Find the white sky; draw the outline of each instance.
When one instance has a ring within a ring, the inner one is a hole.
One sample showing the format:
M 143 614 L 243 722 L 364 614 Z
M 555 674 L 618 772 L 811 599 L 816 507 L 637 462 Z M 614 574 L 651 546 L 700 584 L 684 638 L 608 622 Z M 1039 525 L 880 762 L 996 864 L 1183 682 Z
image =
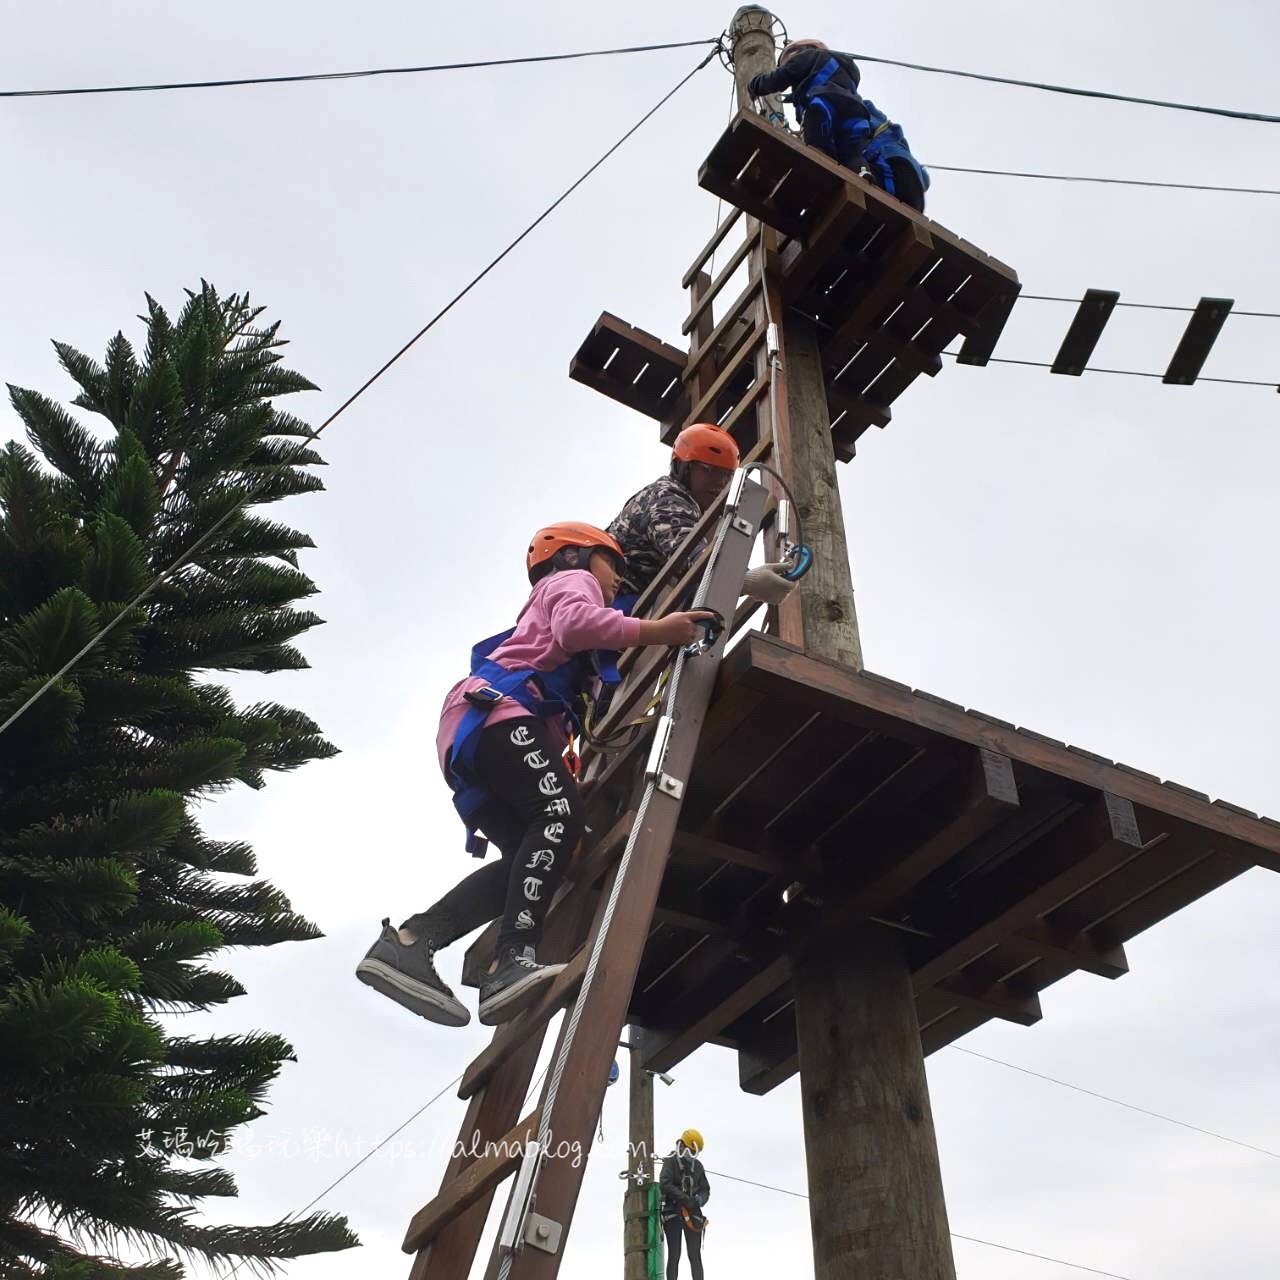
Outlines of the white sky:
M 603 307 L 674 342 L 685 307 L 678 278 L 714 223 L 714 201 L 696 188 L 696 170 L 727 118 L 729 77 L 713 64 L 329 433 L 327 491 L 293 509 L 320 547 L 305 557 L 328 625 L 304 641 L 312 672 L 240 682 L 243 692 L 305 707 L 344 754 L 206 808 L 210 831 L 252 839 L 265 872 L 328 932 L 324 941 L 233 958 L 250 996 L 186 1024 L 191 1033 L 272 1027 L 297 1046 L 255 1140 L 324 1130 L 351 1143 L 384 1135 L 464 1067 L 486 1035 L 430 1027 L 356 984 L 351 971 L 383 917 L 417 911 L 471 868 L 431 751 L 438 706 L 474 639 L 507 626 L 522 598 L 526 533 L 551 518 L 609 519 L 623 498 L 665 466 L 652 424 L 567 381 L 567 361 Z M 872 669 L 1267 813 L 1280 813 L 1267 732 L 1280 710 L 1274 667 L 1277 437 L 1273 391 L 951 366 L 914 386 L 842 475 L 866 661 Z M 48 339 L 58 336 L 96 354 L 152 293 L 171 306 L 203 275 L 223 290 L 248 289 L 284 321 L 292 362 L 325 389 L 289 407 L 317 421 L 701 56 L 687 50 L 558 66 L 184 94 L 0 102 L 7 194 L 0 342 L 5 380 L 68 397 Z M 945 1050 L 928 1065 L 953 1230 L 1145 1280 L 1275 1272 L 1280 1256 L 1268 1218 L 1280 1182 L 1274 1161 Z M 965 1045 L 1279 1151 L 1274 921 L 1280 884 L 1255 870 L 1128 947 L 1133 973 L 1117 984 L 1083 975 L 1050 990 L 1034 1031 L 994 1024 Z M 273 73 L 503 56 L 713 35 L 733 6 L 658 0 L 644 8 L 577 3 L 470 8 L 323 0 L 203 5 L 47 2 L 6 8 L 0 83 L 6 87 Z M 793 32 L 870 54 L 1274 112 L 1275 7 L 1146 0 L 950 4 L 865 9 L 797 1 L 782 14 Z M 1030 293 L 1115 288 L 1130 300 L 1192 304 L 1202 293 L 1236 298 L 1241 308 L 1280 310 L 1273 200 L 937 174 L 930 215 L 1017 268 Z M 1274 127 L 1060 97 L 865 65 L 864 89 L 903 125 L 925 162 L 1280 187 Z M 660 1143 L 694 1123 L 706 1133 L 708 1168 L 804 1190 L 797 1084 L 760 1100 L 738 1093 L 733 1057 L 710 1048 L 683 1065 L 657 1099 Z M 437 1153 L 368 1163 L 324 1202 L 348 1214 L 365 1250 L 294 1265 L 297 1280 L 408 1272 L 397 1245 L 410 1214 L 433 1195 L 463 1107 L 450 1093 L 402 1135 Z M 713 1178 L 708 1274 L 810 1274 L 805 1202 Z M 625 1084 L 611 1091 L 561 1276 L 574 1280 L 619 1273 Z M 318 1157 L 264 1153 L 237 1162 L 242 1194 L 227 1219 L 265 1222 L 300 1207 L 345 1167 L 331 1143 Z M 1161 370 L 1186 317 L 1122 310 L 1111 320 L 1096 363 Z M 1206 373 L 1275 379 L 1277 320 L 1230 320 Z M 1050 360 L 1071 316 L 1069 307 L 1024 302 L 999 352 Z M 1079 1272 L 958 1242 L 962 1280 L 1062 1280 Z M 455 978 L 461 945 L 441 965 Z

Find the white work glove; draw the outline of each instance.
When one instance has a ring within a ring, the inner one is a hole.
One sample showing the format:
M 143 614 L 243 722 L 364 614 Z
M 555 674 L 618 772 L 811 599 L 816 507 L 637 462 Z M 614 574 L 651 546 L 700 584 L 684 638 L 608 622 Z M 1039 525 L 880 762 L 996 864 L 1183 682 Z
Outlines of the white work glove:
M 764 564 L 748 570 L 743 583 L 743 593 L 753 599 L 769 605 L 777 605 L 785 601 L 797 585 L 796 581 L 791 581 L 782 576 L 789 566 L 783 562 L 768 564 Z

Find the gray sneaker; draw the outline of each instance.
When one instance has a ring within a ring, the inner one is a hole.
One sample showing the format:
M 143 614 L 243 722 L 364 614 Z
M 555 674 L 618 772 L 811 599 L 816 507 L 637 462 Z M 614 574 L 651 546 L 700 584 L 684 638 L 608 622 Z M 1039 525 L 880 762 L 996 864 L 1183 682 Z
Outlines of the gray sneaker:
M 455 997 L 453 992 L 436 971 L 433 960 L 436 949 L 429 938 L 422 938 L 409 947 L 400 942 L 397 930 L 390 927 L 389 918 L 382 921 L 382 934 L 356 968 L 356 978 L 377 991 L 432 1022 L 454 1027 L 466 1026 L 470 1020 L 470 1013 Z
M 533 946 L 508 947 L 500 954 L 496 970 L 485 980 L 480 990 L 479 1019 L 482 1024 L 492 1026 L 511 1020 L 543 994 L 547 986 L 564 968 L 563 964 L 542 965 L 537 962 Z

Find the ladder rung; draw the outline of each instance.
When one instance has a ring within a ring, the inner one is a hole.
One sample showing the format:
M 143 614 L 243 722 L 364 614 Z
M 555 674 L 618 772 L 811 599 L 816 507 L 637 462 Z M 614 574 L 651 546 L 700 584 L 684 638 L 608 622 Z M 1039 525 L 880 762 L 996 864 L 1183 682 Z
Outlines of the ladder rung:
M 486 1144 L 486 1152 L 472 1163 L 431 1201 L 414 1215 L 402 1245 L 404 1253 L 415 1253 L 431 1242 L 446 1225 L 494 1188 L 516 1168 L 522 1158 L 526 1145 L 537 1135 L 538 1113 L 534 1112 L 519 1122 L 496 1144 Z

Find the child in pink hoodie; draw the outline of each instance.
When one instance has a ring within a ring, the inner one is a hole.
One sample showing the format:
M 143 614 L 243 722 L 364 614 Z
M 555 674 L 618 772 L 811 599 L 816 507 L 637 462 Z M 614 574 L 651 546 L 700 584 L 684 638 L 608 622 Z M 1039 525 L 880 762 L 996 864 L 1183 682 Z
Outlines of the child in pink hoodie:
M 471 1016 L 434 969 L 435 952 L 500 916 L 496 967 L 480 989 L 480 1022 L 489 1025 L 507 1021 L 533 1002 L 563 965 L 540 965 L 535 956 L 546 912 L 584 829 L 581 799 L 562 755 L 569 739 L 568 704 L 597 680 L 589 655 L 639 645 L 678 645 L 695 641 L 704 611 L 674 613 L 656 621 L 631 618 L 610 607 L 625 567 L 621 550 L 610 534 L 586 524 L 558 524 L 538 531 L 528 550 L 527 565 L 533 589 L 511 631 L 473 651 L 472 675 L 456 684 L 446 697 L 437 738 L 440 765 L 470 825 L 500 849 L 502 860 L 477 869 L 427 911 L 411 916 L 397 931 L 384 919 L 382 933 L 356 969 L 361 981 L 429 1020 L 452 1026 L 467 1025 Z

